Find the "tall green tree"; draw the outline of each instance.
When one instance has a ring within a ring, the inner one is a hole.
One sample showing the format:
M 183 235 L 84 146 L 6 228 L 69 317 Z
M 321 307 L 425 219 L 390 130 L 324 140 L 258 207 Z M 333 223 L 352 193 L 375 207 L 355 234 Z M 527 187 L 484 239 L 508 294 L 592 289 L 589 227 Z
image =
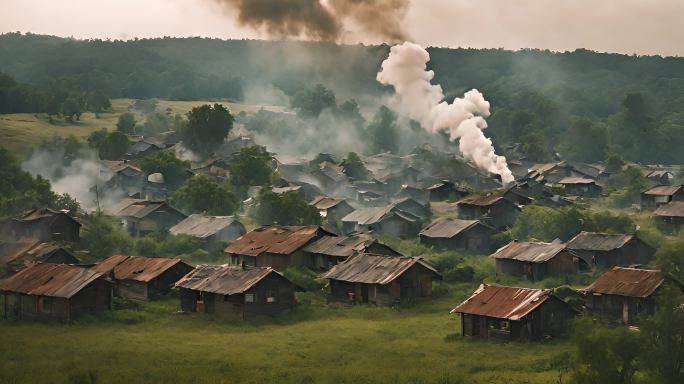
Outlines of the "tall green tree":
M 119 115 L 118 120 L 116 126 L 117 126 L 117 130 L 125 134 L 131 134 L 135 133 L 136 122 L 135 115 L 129 112 Z
M 305 89 L 298 92 L 290 99 L 291 107 L 297 111 L 298 116 L 305 118 L 316 118 L 326 109 L 334 110 L 336 107 L 336 98 L 334 92 L 321 84 L 317 84 L 313 89 Z
M 274 172 L 271 165 L 272 161 L 272 155 L 262 146 L 252 146 L 250 147 L 242 148 L 238 154 L 231 163 L 229 168 L 230 176 L 230 181 L 236 191 L 240 191 L 240 195 L 243 197 L 247 190 L 251 186 L 263 186 L 270 185 L 272 177 Z
M 147 174 L 157 173 L 161 173 L 164 177 L 166 184 L 172 188 L 178 188 L 187 180 L 190 163 L 178 158 L 173 151 L 164 150 L 159 152 L 153 156 L 144 158 L 140 164 L 141 169 Z
M 396 123 L 397 117 L 387 106 L 381 106 L 376 113 L 373 119 L 368 126 L 366 130 L 371 146 L 374 151 L 381 152 L 389 151 L 390 152 L 394 152 L 398 149 L 397 128 Z
M 193 108 L 187 115 L 188 121 L 181 131 L 181 135 L 184 145 L 189 149 L 205 156 L 213 153 L 223 142 L 233 127 L 233 123 L 234 119 L 229 110 L 220 104 L 214 104 L 213 106 L 205 105 Z
M 22 170 L 18 163 L 9 153 L 6 149 L 0 147 L 0 186 L 0 216 L 12 215 L 20 213 L 27 210 L 39 207 L 53 206 L 57 197 L 51 190 L 50 182 L 38 175 L 35 178 L 27 172 Z
M 120 131 L 108 131 L 104 128 L 91 134 L 88 139 L 89 144 L 98 151 L 99 157 L 106 160 L 117 160 L 122 158 L 127 152 L 131 144 L 126 135 Z
M 230 215 L 234 213 L 239 205 L 239 200 L 232 192 L 229 183 L 220 183 L 206 174 L 198 174 L 189 179 L 183 186 L 173 193 L 171 199 L 174 204 L 188 212 L 205 212 L 211 215 Z
M 320 225 L 321 221 L 321 217 L 319 211 L 302 199 L 300 195 L 295 192 L 289 192 L 281 194 L 277 194 L 267 189 L 263 189 L 258 196 L 255 217 L 256 221 L 262 225 Z

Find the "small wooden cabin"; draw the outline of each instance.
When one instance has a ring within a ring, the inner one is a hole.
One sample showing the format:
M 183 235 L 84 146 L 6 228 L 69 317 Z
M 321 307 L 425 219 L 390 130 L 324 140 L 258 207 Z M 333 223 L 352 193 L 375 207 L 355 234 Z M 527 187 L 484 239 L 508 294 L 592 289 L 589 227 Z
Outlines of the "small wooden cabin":
M 514 240 L 491 255 L 495 260 L 497 273 L 503 273 L 515 276 L 523 277 L 531 281 L 538 281 L 550 276 L 563 276 L 577 273 L 582 270 L 588 270 L 589 266 L 581 259 L 566 249 L 566 245 L 558 240 L 551 243 L 533 242 L 521 242 Z
M 105 210 L 107 213 L 120 218 L 128 232 L 134 236 L 143 236 L 153 232 L 163 232 L 168 230 L 175 225 L 184 220 L 187 216 L 163 201 L 155 201 L 143 199 L 138 199 L 128 198 Z
M 320 277 L 330 280 L 330 300 L 357 303 L 371 303 L 381 306 L 388 306 L 396 304 L 407 304 L 417 299 L 430 297 L 432 293 L 432 281 L 441 280 L 442 276 L 434 267 L 420 257 L 389 256 L 383 255 L 358 254 L 335 266 Z
M 206 313 L 224 319 L 245 319 L 258 315 L 275 315 L 292 309 L 296 305 L 295 291 L 302 291 L 299 287 L 271 267 L 248 267 L 224 265 L 220 266 L 200 265 L 174 285 L 180 289 L 180 297 L 181 309 L 186 312 Z
M 441 218 L 434 221 L 419 233 L 420 243 L 429 246 L 442 250 L 453 250 L 462 249 L 486 252 L 491 251 L 493 242 L 492 238 L 498 231 L 492 227 L 475 220 L 465 220 L 445 218 Z
M 684 223 L 684 201 L 673 201 L 671 202 L 660 206 L 655 210 L 654 215 L 656 221 L 656 225 L 662 230 L 671 234 L 677 234 Z
M 309 204 L 315 207 L 319 210 L 321 217 L 325 218 L 330 225 L 338 226 L 343 217 L 354 211 L 354 209 L 346 200 L 333 198 L 324 196 L 318 196 L 312 200 Z
M 613 267 L 598 278 L 589 286 L 581 291 L 587 294 L 586 305 L 590 311 L 601 314 L 609 318 L 629 325 L 633 324 L 637 316 L 642 312 L 653 314 L 655 309 L 654 295 L 665 280 L 659 270 L 652 270 L 631 268 Z
M 577 311 L 564 301 L 552 294 L 550 289 L 535 289 L 511 287 L 482 284 L 471 296 L 450 312 L 460 315 L 460 332 L 462 336 L 466 336 L 484 339 L 494 339 L 511 341 L 516 340 L 538 340 L 548 337 L 554 337 L 562 335 L 566 332 L 567 322 L 576 315 Z
M 602 192 L 602 187 L 596 183 L 596 180 L 579 177 L 567 177 L 560 180 L 558 183 L 564 187 L 564 193 L 567 195 L 587 197 L 598 197 Z
M 567 248 L 575 254 L 583 259 L 588 265 L 604 267 L 621 266 L 632 266 L 636 264 L 645 264 L 651 261 L 655 253 L 654 249 L 634 235 L 626 234 L 611 234 L 582 231 L 567 243 Z
M 110 309 L 112 292 L 111 284 L 106 280 L 104 274 L 83 267 L 60 264 L 36 263 L 21 270 L 11 277 L 0 282 L 0 306 L 3 318 L 28 319 L 53 319 L 69 321 L 85 315 L 93 314 Z
M 371 232 L 377 234 L 386 235 L 405 238 L 414 236 L 420 231 L 421 225 L 421 219 L 392 205 L 388 205 L 381 207 L 372 207 L 359 209 L 349 214 L 342 219 L 343 229 L 344 233 L 363 232 Z
M 5 265 L 11 270 L 16 271 L 30 264 L 38 262 L 57 264 L 76 264 L 81 261 L 69 251 L 61 246 L 53 243 L 42 242 L 34 239 L 23 239 L 16 241 L 0 242 L 0 265 Z
M 365 253 L 400 256 L 400 254 L 387 245 L 381 243 L 368 234 L 354 234 L 354 235 L 334 237 L 330 236 L 323 237 L 307 246 L 302 250 L 312 256 L 313 269 L 326 270 L 356 254 L 361 253 Z
M 30 211 L 19 217 L 6 220 L 1 228 L 4 232 L 2 235 L 11 239 L 18 240 L 24 238 L 29 238 L 42 241 L 57 241 L 78 242 L 80 238 L 80 233 L 81 223 L 66 212 L 57 211 L 47 208 L 38 208 Z
M 456 202 L 458 218 L 466 220 L 480 220 L 498 229 L 502 229 L 512 226 L 520 211 L 519 206 L 507 199 L 501 196 L 489 195 L 470 195 Z
M 138 301 L 146 301 L 156 299 L 168 294 L 173 285 L 182 277 L 194 269 L 179 259 L 157 258 L 152 258 L 136 256 L 114 255 L 102 261 L 93 267 L 94 271 L 104 273 L 111 277 L 115 284 L 114 294 L 123 298 Z
M 641 193 L 641 208 L 644 209 L 653 210 L 661 206 L 674 201 L 684 201 L 684 187 L 681 185 L 657 185 Z
M 173 235 L 185 235 L 193 237 L 198 240 L 205 247 L 209 247 L 223 241 L 232 241 L 246 233 L 245 226 L 232 216 L 212 216 L 204 214 L 192 214 L 168 230 Z

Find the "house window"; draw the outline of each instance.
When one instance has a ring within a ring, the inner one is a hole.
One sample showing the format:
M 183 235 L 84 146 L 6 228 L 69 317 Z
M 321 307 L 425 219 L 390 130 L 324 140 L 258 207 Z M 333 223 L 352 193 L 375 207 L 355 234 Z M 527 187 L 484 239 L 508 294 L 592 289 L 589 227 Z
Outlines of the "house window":
M 510 324 L 508 320 L 503 320 L 501 323 L 501 329 L 507 331 L 510 329 Z
M 254 303 L 256 300 L 256 295 L 252 293 L 248 293 L 246 294 L 245 295 L 245 303 Z
M 269 303 L 275 303 L 276 301 L 276 297 L 277 293 L 271 292 L 269 292 L 266 302 Z
M 47 297 L 44 297 L 39 299 L 39 307 L 40 311 L 46 313 L 50 313 L 52 309 L 52 299 Z

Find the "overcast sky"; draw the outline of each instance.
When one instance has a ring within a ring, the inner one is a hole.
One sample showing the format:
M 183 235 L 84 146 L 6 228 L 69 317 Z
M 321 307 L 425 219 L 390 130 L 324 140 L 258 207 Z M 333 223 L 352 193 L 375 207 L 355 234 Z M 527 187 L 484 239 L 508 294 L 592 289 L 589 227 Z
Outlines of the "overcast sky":
M 606 52 L 671 55 L 684 56 L 684 0 L 413 0 L 405 20 L 406 29 L 414 41 L 424 45 L 437 46 L 516 49 L 523 48 L 538 48 L 562 51 L 583 48 Z M 239 26 L 210 0 L 0 0 L 0 32 L 20 31 L 83 38 L 98 38 L 127 39 L 135 37 L 184 36 L 199 36 L 229 38 L 267 38 L 257 32 Z M 345 37 L 346 42 L 374 42 L 351 31 Z

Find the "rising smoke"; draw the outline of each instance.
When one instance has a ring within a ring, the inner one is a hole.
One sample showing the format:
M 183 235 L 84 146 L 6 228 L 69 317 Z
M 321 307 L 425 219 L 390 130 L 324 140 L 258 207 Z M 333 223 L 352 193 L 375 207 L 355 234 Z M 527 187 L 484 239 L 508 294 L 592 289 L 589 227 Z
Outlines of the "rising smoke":
M 455 98 L 451 104 L 445 101 L 441 86 L 430 84 L 435 72 L 426 70 L 426 65 L 430 58 L 428 52 L 417 44 L 407 42 L 392 47 L 389 56 L 382 64 L 382 68 L 376 77 L 380 83 L 393 86 L 396 93 L 391 100 L 393 108 L 403 115 L 420 123 L 423 128 L 431 132 L 447 131 L 452 141 L 459 140 L 459 148 L 465 158 L 475 163 L 479 168 L 501 176 L 502 181 L 505 185 L 515 180 L 508 167 L 505 157 L 496 155 L 491 140 L 486 137 L 482 131 L 488 126 L 484 118 L 490 115 L 489 104 L 480 92 L 474 89 L 465 93 L 463 98 Z
M 301 38 L 318 41 L 340 41 L 346 32 L 348 22 L 359 28 L 365 33 L 393 42 L 407 40 L 407 34 L 401 25 L 409 5 L 409 0 L 278 0 L 215 0 L 232 15 L 233 11 L 237 11 L 236 19 L 239 24 L 264 32 L 273 37 L 280 38 Z

